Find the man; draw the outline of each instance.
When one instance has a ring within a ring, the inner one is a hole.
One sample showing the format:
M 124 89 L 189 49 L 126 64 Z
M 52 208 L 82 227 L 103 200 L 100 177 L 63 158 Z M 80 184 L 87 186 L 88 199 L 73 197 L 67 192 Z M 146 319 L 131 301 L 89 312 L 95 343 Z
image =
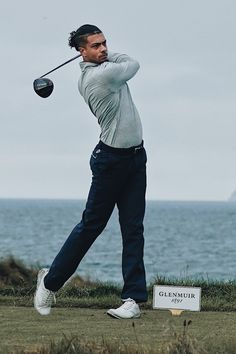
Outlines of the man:
M 89 24 L 81 26 L 78 30 L 71 33 L 69 40 L 69 45 L 81 53 L 83 60 L 80 64 L 82 72 L 79 82 L 79 91 L 97 119 L 101 129 L 100 141 L 93 151 L 90 160 L 90 165 L 92 172 L 92 182 L 85 209 L 83 213 L 81 222 L 74 228 L 49 269 L 43 269 L 39 272 L 34 304 L 37 311 L 43 315 L 49 314 L 52 304 L 55 300 L 55 294 L 76 270 L 81 260 L 97 237 L 104 229 L 116 204 L 118 208 L 123 243 L 122 264 L 122 271 L 124 282 L 122 293 L 123 304 L 118 309 L 110 309 L 107 314 L 116 318 L 135 318 L 140 316 L 139 303 L 147 301 L 147 295 L 143 254 L 144 241 L 143 234 L 143 221 L 145 209 L 146 174 L 146 155 L 142 139 L 142 127 L 139 115 L 131 97 L 127 82 L 135 75 L 139 68 L 138 62 L 123 54 L 108 53 L 105 37 L 99 28 Z

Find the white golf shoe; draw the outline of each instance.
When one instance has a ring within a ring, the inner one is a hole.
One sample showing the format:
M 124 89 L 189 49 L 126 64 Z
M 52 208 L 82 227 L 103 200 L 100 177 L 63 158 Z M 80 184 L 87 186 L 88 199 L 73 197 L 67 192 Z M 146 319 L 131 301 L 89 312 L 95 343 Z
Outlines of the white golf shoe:
M 141 312 L 139 306 L 133 299 L 129 298 L 125 300 L 123 300 L 124 302 L 119 308 L 115 309 L 111 309 L 107 311 L 107 314 L 111 316 L 112 317 L 120 319 L 129 319 L 136 318 L 140 317 Z
M 49 270 L 50 269 L 44 268 L 39 271 L 37 281 L 37 287 L 36 292 L 34 298 L 34 306 L 37 311 L 42 315 L 49 315 L 51 310 L 52 303 L 56 303 L 55 294 L 51 291 L 45 288 L 44 283 L 44 279 Z

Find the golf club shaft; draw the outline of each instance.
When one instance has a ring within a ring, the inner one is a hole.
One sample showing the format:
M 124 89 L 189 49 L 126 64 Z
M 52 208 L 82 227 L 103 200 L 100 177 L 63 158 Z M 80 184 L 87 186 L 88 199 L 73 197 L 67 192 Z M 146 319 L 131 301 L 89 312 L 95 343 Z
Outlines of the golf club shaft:
M 63 66 L 76 59 L 82 55 L 80 54 L 74 57 L 62 64 L 48 72 L 41 76 L 39 77 L 42 78 L 47 75 L 53 72 Z

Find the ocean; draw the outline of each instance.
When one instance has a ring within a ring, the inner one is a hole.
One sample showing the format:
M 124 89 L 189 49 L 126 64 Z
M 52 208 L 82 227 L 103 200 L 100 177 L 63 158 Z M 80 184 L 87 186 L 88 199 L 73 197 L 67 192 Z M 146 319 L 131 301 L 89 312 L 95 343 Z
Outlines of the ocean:
M 158 276 L 164 276 L 170 278 L 200 278 L 216 280 L 236 280 L 236 202 L 188 202 L 166 201 L 147 201 L 145 220 L 145 260 L 147 283 L 152 282 Z M 72 229 L 80 220 L 85 204 L 83 200 L 0 199 L 0 257 L 4 258 L 10 255 L 23 261 L 26 265 L 41 266 L 49 266 Z M 92 280 L 122 283 L 121 263 L 121 237 L 116 208 L 105 230 L 97 239 L 80 264 L 77 273 Z

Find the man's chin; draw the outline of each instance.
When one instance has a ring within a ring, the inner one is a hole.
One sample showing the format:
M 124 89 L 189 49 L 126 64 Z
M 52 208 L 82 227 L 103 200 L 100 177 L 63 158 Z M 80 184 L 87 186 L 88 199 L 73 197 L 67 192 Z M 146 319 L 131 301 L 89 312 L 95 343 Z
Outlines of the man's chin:
M 99 61 L 101 62 L 99 63 L 102 63 L 108 61 L 108 56 L 105 56 L 101 57 Z
M 107 61 L 108 61 L 108 56 L 103 56 L 105 57 L 102 57 L 96 60 L 90 60 L 90 62 L 92 62 L 96 64 L 101 64 Z

